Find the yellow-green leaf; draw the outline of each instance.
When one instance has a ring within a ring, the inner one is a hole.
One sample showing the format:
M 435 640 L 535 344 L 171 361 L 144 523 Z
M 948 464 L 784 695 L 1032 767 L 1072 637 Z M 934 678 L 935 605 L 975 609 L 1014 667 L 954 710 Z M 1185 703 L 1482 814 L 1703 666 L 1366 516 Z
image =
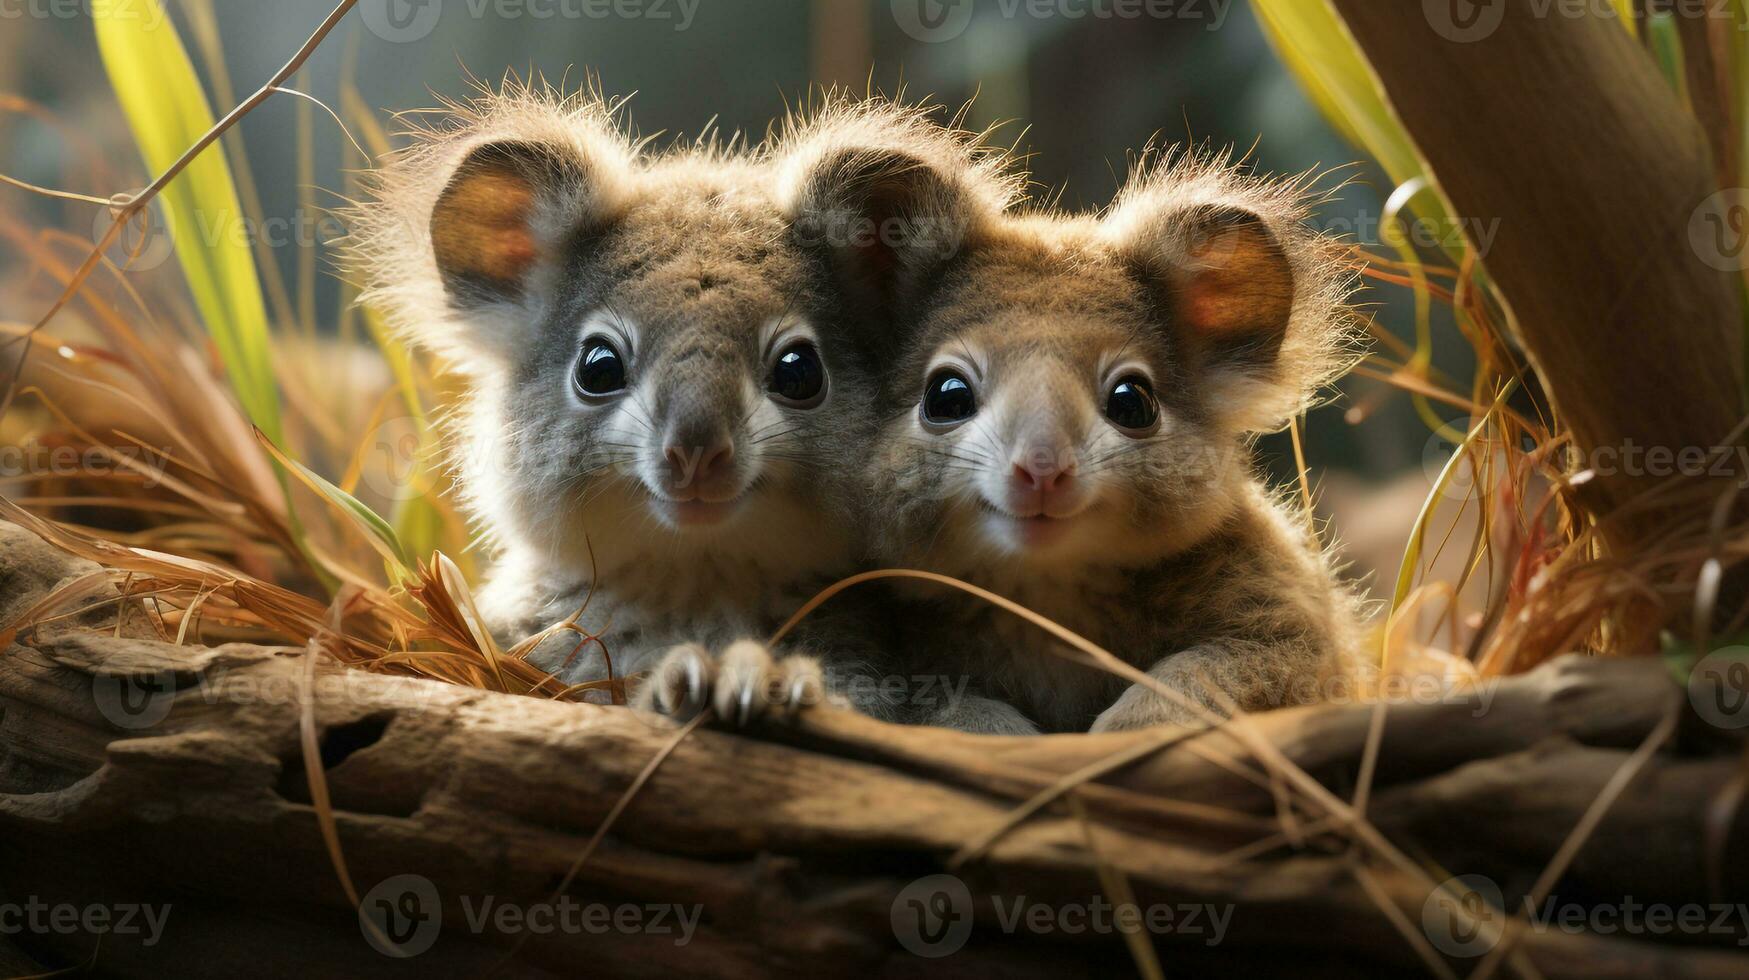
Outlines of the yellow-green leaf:
M 410 565 L 397 534 L 387 521 L 353 496 L 287 455 L 258 431 L 257 436 L 269 453 L 304 484 L 331 503 L 363 533 L 367 541 L 388 563 L 392 577 L 399 581 L 412 577 Z
M 1667 10 L 1647 12 L 1646 29 L 1652 52 L 1662 74 L 1684 104 L 1690 103 L 1685 60 L 1682 42 L 1674 14 Z
M 1319 109 L 1348 140 L 1373 155 L 1393 181 L 1399 185 L 1426 174 L 1426 169 L 1409 137 L 1382 94 L 1375 76 L 1343 22 L 1324 0 L 1253 0 L 1253 7 L 1268 38 Z
M 253 423 L 277 442 L 281 436 L 278 395 L 264 301 L 232 175 L 220 145 L 208 146 L 158 197 L 195 303 L 219 352 L 239 402 Z M 96 38 L 102 59 L 147 168 L 153 175 L 165 172 L 215 124 L 213 114 L 180 37 L 159 0 L 138 0 L 129 4 L 99 4 L 93 10 Z

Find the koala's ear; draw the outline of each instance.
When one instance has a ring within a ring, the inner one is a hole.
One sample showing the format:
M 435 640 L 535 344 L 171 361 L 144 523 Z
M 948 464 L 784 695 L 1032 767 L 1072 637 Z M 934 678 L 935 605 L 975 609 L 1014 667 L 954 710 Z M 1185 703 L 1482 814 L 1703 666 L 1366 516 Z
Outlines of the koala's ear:
M 1261 217 L 1238 208 L 1222 207 L 1197 213 L 1188 223 L 1182 265 L 1171 271 L 1176 320 L 1209 360 L 1267 365 L 1279 355 L 1292 316 L 1295 290 L 1294 272 L 1284 247 Z
M 803 246 L 827 251 L 838 279 L 853 302 L 879 303 L 885 308 L 902 302 L 933 272 L 964 248 L 980 230 L 988 209 L 961 176 L 906 151 L 883 148 L 837 147 L 791 165 L 782 193 L 794 233 Z
M 1203 380 L 1212 411 L 1232 429 L 1262 432 L 1279 426 L 1300 407 L 1326 371 L 1324 341 L 1312 336 L 1294 337 L 1296 298 L 1304 293 L 1291 249 L 1293 230 L 1277 227 L 1254 211 L 1238 205 L 1178 202 L 1143 215 L 1121 209 L 1107 221 L 1157 299 L 1160 314 L 1194 374 Z
M 606 154 L 589 154 L 576 144 L 503 140 L 482 144 L 467 153 L 444 186 L 431 212 L 429 231 L 435 262 L 452 305 L 463 308 L 492 302 L 522 299 L 541 264 L 556 259 L 581 236 L 599 230 L 613 219 L 625 164 Z

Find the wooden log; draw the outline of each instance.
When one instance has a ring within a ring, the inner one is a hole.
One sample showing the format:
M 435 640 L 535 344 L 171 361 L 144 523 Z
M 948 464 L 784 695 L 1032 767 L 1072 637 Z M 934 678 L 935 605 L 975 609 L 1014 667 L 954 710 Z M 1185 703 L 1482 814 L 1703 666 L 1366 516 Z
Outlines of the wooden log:
M 583 967 L 611 975 L 757 976 L 829 970 L 856 975 L 1031 976 L 1135 969 L 1122 935 L 1075 930 L 1121 879 L 1139 907 L 1175 913 L 1178 928 L 1147 932 L 1151 950 L 1174 972 L 1422 973 L 1424 947 L 1459 972 L 1476 962 L 1438 950 L 1436 878 L 1463 870 L 1489 874 L 1513 903 L 1656 716 L 1682 703 L 1667 678 L 1626 663 L 1568 660 L 1501 685 L 1486 710 L 1443 704 L 1388 705 L 1381 780 L 1368 813 L 1403 849 L 1447 870 L 1431 875 L 1382 861 L 1297 804 L 1298 844 L 1279 839 L 1272 794 L 1231 771 L 1260 765 L 1223 732 L 997 739 L 894 726 L 826 709 L 750 733 L 699 729 L 679 743 L 568 886 L 587 841 L 675 729 L 627 709 L 556 703 L 360 672 L 322 661 L 307 686 L 305 653 L 237 645 L 201 649 L 74 628 L 30 635 L 0 655 L 0 907 L 27 899 L 82 908 L 169 903 L 162 940 L 46 929 L 11 937 L 24 961 L 55 970 L 97 957 L 106 975 L 562 975 Z M 1693 833 L 1734 759 L 1707 742 L 1699 754 L 1659 753 L 1580 855 L 1560 895 L 1658 895 L 1671 902 L 1710 902 Z M 1546 976 L 1739 976 L 1745 964 L 1730 935 L 1685 936 L 1680 944 L 1517 925 L 1509 971 Z M 1341 705 L 1269 713 L 1245 721 L 1284 754 L 1341 784 L 1364 750 L 1371 706 Z M 1018 802 L 1088 763 L 1148 742 L 1159 752 L 1076 794 L 1087 817 L 1049 806 L 1001 837 L 977 860 L 950 868 L 952 854 L 1001 826 Z M 304 768 L 299 719 L 307 696 L 320 734 L 321 769 L 348 875 L 359 893 L 416 955 L 388 957 L 370 943 L 325 842 Z M 646 915 L 639 926 L 536 933 L 516 924 L 527 909 L 559 912 L 565 904 Z M 650 928 L 654 907 L 698 914 L 687 939 Z M 918 957 L 929 936 L 937 924 L 953 955 Z M 66 568 L 40 567 L 24 586 L 65 577 Z M 1725 880 L 1741 894 L 1741 866 L 1730 863 Z M 1630 841 L 1645 857 L 1619 860 Z

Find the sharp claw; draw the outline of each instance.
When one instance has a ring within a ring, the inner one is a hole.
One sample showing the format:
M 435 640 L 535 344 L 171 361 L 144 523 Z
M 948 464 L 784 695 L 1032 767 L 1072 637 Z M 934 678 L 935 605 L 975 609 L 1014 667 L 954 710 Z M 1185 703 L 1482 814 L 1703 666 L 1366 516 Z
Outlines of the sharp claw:
M 737 704 L 737 712 L 736 725 L 741 726 L 746 726 L 751 716 L 754 691 L 752 685 L 743 683 L 738 693 Z
M 682 700 L 683 713 L 689 716 L 696 712 L 706 700 L 705 685 L 702 662 L 695 656 L 689 656 L 686 663 L 685 674 L 686 687 Z

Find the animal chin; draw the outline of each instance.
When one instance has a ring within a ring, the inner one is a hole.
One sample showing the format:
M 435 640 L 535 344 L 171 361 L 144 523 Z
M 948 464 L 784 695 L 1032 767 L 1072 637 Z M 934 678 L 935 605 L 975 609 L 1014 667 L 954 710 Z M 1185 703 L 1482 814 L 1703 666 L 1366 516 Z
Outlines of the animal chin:
M 661 501 L 657 505 L 667 523 L 678 529 L 709 528 L 729 524 L 743 509 L 745 497 L 738 497 L 727 501 L 715 502 L 701 500 L 679 501 Z
M 1032 508 L 1030 513 L 1026 511 L 1015 511 L 980 500 L 984 514 L 984 530 L 1005 550 L 1026 553 L 1052 551 L 1064 543 L 1087 523 L 1080 518 L 1086 509 L 1083 505 L 1064 510 L 1059 514 L 1051 513 L 1055 508 Z

